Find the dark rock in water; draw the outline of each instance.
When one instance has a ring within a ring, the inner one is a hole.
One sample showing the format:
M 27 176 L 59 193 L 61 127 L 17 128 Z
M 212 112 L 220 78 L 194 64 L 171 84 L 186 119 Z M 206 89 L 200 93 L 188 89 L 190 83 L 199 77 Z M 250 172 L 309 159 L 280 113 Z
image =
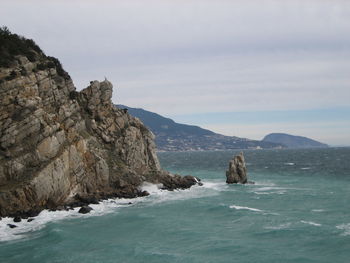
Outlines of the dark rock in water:
M 1 216 L 0 218 L 0 222 L 2 220 Z
M 176 189 L 185 189 L 189 188 L 194 185 L 200 183 L 196 177 L 190 175 L 182 176 L 176 174 L 167 178 L 162 182 L 163 186 L 162 190 L 167 190 L 172 191 Z
M 21 222 L 21 217 L 17 216 L 12 220 L 15 222 Z
M 56 210 L 61 211 L 66 210 L 65 206 L 58 206 L 56 209 Z
M 75 197 L 76 199 L 85 204 L 99 204 L 99 201 L 97 197 L 93 196 L 81 196 L 77 194 Z
M 255 182 L 253 181 L 247 181 L 247 184 L 255 184 Z
M 39 215 L 41 211 L 37 210 L 31 210 L 27 212 L 26 211 L 26 216 L 29 217 L 35 217 Z
M 247 183 L 247 174 L 245 162 L 244 157 L 242 151 L 240 154 L 233 157 L 229 164 L 229 168 L 226 172 L 226 183 L 231 184 L 235 183 L 239 183 L 243 184 Z
M 11 228 L 16 228 L 18 226 L 11 224 L 7 224 L 7 226 L 9 226 Z
M 31 222 L 36 219 L 33 218 L 31 218 L 27 220 L 27 222 Z
M 140 196 L 146 196 L 150 195 L 148 191 L 142 191 L 140 194 Z
M 94 210 L 89 206 L 84 206 L 80 208 L 78 212 L 83 214 L 87 214 L 88 213 L 92 210 Z

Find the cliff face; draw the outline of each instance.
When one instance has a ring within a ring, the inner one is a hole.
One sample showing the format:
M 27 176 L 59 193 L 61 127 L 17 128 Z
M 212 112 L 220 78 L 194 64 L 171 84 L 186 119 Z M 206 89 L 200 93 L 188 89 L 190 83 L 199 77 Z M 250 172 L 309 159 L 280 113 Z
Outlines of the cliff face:
M 196 183 L 196 179 L 190 176 L 182 177 L 162 171 L 155 152 L 154 136 L 140 121 L 114 106 L 111 101 L 112 91 L 112 84 L 106 80 L 102 82 L 94 81 L 84 90 L 77 92 L 68 74 L 61 69 L 59 65 L 53 64 L 51 58 L 39 54 L 40 59 L 30 62 L 26 56 L 18 55 L 10 67 L 0 67 L 0 216 L 13 215 L 30 211 L 39 211 L 45 208 L 53 208 L 76 201 L 75 196 L 104 198 L 111 197 L 135 197 L 143 194 L 138 187 L 145 181 L 163 184 L 165 189 L 186 188 Z

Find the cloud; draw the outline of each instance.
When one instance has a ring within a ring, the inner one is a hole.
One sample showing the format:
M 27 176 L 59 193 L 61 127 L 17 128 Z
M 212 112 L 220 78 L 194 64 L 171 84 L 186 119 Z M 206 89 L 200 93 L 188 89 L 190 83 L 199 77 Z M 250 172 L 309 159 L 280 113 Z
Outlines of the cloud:
M 167 115 L 216 112 L 286 110 L 349 107 L 350 89 L 350 33 L 350 2 L 341 0 L 283 0 L 242 0 L 232 1 L 191 0 L 183 1 L 157 0 L 103 1 L 81 0 L 70 1 L 14 0 L 3 0 L 0 12 L 1 20 L 13 31 L 34 39 L 48 54 L 58 57 L 71 75 L 78 89 L 85 88 L 90 80 L 108 77 L 115 85 L 113 101 L 135 107 L 141 107 Z

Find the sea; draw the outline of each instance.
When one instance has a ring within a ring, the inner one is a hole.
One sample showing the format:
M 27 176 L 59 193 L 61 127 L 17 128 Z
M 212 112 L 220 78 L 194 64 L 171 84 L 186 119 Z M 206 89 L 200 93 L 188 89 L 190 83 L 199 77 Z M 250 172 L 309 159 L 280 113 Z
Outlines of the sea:
M 31 222 L 21 221 L 15 229 L 5 226 L 13 220 L 5 217 L 0 222 L 0 263 L 21 262 L 27 263 L 54 262 L 124 262 L 195 263 L 264 262 L 268 263 L 303 262 L 345 263 L 350 261 L 350 148 L 328 148 L 324 149 L 270 150 L 244 150 L 249 180 L 254 181 L 255 185 L 226 185 L 225 174 L 229 161 L 238 151 L 184 152 L 170 152 L 158 153 L 162 167 L 172 172 L 184 175 L 190 174 L 202 178 L 203 186 L 195 186 L 187 190 L 163 191 L 156 185 L 145 183 L 142 188 L 151 192 L 150 196 L 133 199 L 111 199 L 92 206 L 94 210 L 90 214 L 82 215 L 76 211 L 44 211 Z

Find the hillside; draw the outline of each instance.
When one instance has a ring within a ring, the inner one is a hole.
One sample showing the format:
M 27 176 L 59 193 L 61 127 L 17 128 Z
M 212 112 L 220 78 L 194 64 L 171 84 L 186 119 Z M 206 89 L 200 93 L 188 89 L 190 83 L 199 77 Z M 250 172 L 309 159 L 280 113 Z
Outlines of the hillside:
M 156 137 L 155 139 L 158 151 L 178 151 L 201 150 L 221 150 L 240 149 L 263 148 L 277 148 L 282 146 L 277 143 L 265 142 L 246 139 L 233 136 L 227 136 L 215 133 L 209 130 L 201 128 L 197 126 L 183 124 L 177 123 L 170 119 L 149 111 L 143 109 L 133 108 L 123 105 L 116 105 L 120 108 L 127 109 L 130 114 L 138 118 L 154 133 Z
M 277 133 L 273 133 L 266 135 L 262 141 L 282 144 L 288 147 L 289 148 L 324 148 L 329 146 L 325 144 L 306 137 L 290 135 L 291 134 Z

